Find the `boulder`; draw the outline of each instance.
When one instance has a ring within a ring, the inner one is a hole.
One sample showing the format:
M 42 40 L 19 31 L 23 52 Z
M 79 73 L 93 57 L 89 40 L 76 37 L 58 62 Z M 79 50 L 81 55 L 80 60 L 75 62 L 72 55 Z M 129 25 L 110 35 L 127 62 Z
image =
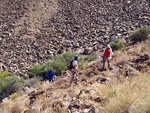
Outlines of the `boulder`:
M 85 49 L 84 50 L 83 54 L 86 55 L 88 55 L 92 53 L 93 52 L 93 48 L 91 47 Z

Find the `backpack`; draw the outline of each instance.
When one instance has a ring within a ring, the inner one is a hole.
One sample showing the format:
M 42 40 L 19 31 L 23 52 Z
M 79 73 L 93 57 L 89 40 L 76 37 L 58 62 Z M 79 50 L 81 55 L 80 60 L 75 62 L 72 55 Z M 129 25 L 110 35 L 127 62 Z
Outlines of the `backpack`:
M 70 70 L 74 68 L 73 65 L 74 60 L 71 60 L 69 66 L 69 68 Z

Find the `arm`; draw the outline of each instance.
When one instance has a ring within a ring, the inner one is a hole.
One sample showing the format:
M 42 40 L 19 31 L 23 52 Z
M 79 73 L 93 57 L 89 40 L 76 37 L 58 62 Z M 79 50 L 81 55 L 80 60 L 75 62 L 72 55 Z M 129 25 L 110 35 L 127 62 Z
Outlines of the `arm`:
M 106 49 L 107 48 L 105 48 L 102 54 L 103 57 Z
M 112 49 L 110 47 L 111 55 L 113 55 Z

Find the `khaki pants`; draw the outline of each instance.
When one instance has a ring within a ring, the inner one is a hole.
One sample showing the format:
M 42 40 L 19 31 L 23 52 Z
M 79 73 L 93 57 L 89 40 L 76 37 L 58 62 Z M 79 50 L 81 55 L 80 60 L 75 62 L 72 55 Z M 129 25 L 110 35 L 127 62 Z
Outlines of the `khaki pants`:
M 70 81 L 70 87 L 72 83 L 74 80 L 74 82 L 77 86 L 77 75 L 74 69 L 71 70 L 72 75 Z
M 108 57 L 103 56 L 103 69 L 105 69 L 105 63 L 107 59 L 108 64 L 108 68 L 111 68 L 110 63 L 110 61 Z

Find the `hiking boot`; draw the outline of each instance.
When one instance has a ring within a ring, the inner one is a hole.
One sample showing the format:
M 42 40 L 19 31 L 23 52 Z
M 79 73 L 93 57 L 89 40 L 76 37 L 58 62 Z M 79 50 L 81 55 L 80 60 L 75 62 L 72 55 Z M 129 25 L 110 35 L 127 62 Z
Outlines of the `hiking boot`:
M 102 69 L 99 69 L 99 71 L 106 71 L 106 68 Z
M 114 68 L 111 67 L 107 67 L 111 70 Z
M 106 71 L 106 68 L 104 68 L 103 71 Z

